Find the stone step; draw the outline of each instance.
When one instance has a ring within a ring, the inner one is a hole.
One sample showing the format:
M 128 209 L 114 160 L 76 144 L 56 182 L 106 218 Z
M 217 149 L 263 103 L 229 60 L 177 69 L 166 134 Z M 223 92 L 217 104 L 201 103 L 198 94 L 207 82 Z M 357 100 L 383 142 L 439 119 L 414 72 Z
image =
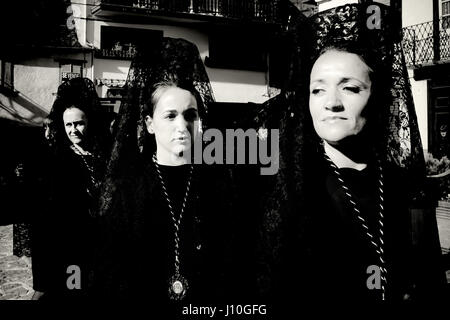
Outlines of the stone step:
M 446 208 L 450 209 L 450 201 L 440 200 L 438 202 L 438 207 L 445 208 Z

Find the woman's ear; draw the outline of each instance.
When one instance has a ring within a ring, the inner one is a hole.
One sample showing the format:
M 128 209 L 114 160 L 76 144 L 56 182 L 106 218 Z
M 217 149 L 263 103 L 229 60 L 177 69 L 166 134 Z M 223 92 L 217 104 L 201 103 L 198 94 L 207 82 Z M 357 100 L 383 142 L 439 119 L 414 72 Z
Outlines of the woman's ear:
M 153 134 L 154 134 L 153 124 L 153 120 L 148 114 L 145 118 L 145 122 L 148 133 Z

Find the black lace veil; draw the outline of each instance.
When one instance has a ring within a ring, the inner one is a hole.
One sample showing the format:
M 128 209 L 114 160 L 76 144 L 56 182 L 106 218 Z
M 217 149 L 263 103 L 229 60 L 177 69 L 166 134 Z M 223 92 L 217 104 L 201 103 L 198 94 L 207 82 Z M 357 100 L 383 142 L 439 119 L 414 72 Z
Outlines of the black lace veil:
M 130 67 L 126 84 L 126 97 L 122 102 L 117 120 L 116 132 L 109 163 L 107 169 L 100 205 L 100 215 L 105 215 L 111 203 L 117 185 L 117 181 L 128 174 L 138 163 L 138 159 L 148 156 L 153 153 L 149 135 L 145 127 L 142 113 L 144 105 L 149 101 L 151 94 L 151 88 L 158 83 L 171 80 L 194 88 L 199 94 L 203 103 L 197 108 L 204 128 L 206 124 L 206 117 L 208 106 L 214 99 L 209 79 L 197 48 L 193 43 L 183 39 L 168 38 L 164 37 L 159 42 L 140 47 Z
M 294 252 L 302 246 L 301 236 L 309 230 L 302 230 L 303 226 L 308 226 L 309 214 L 302 214 L 312 209 L 304 206 L 307 187 L 305 180 L 306 168 L 314 168 L 317 149 L 321 148 L 319 139 L 314 130 L 309 110 L 309 80 L 310 72 L 315 61 L 324 49 L 331 47 L 355 53 L 361 56 L 376 72 L 377 93 L 369 103 L 376 105 L 374 113 L 369 115 L 375 117 L 376 143 L 385 163 L 405 170 L 408 175 L 417 177 L 417 185 L 410 186 L 412 199 L 421 189 L 425 174 L 423 153 L 414 105 L 400 37 L 400 30 L 395 28 L 397 24 L 388 7 L 380 4 L 374 4 L 379 10 L 380 28 L 371 28 L 378 22 L 370 19 L 373 11 L 367 9 L 370 4 L 349 4 L 321 12 L 309 18 L 295 17 L 288 26 L 286 33 L 291 53 L 290 60 L 290 72 L 284 87 L 279 95 L 267 101 L 254 119 L 258 127 L 279 129 L 280 137 L 279 172 L 265 184 L 262 198 L 263 225 L 260 244 L 261 271 L 258 281 L 262 295 L 270 293 L 272 285 L 277 282 L 277 273 L 273 268 L 283 262 L 283 252 Z
M 380 4 L 350 4 L 323 11 L 309 18 L 298 17 L 292 21 L 287 30 L 291 51 L 290 73 L 285 86 L 279 95 L 267 101 L 255 119 L 259 126 L 267 126 L 280 129 L 280 168 L 287 170 L 288 184 L 296 185 L 297 193 L 301 188 L 302 175 L 296 176 L 291 174 L 303 166 L 302 162 L 307 156 L 307 148 L 315 148 L 320 142 L 314 130 L 309 110 L 309 76 L 315 60 L 328 48 L 348 51 L 360 55 L 374 71 L 372 76 L 376 87 L 369 101 L 369 118 L 375 118 L 372 122 L 375 143 L 385 162 L 424 177 L 424 158 L 415 109 L 401 41 L 401 35 L 396 18 L 387 6 Z M 379 26 L 374 18 L 373 7 L 378 9 Z M 289 183 L 289 179 L 297 180 Z M 283 169 L 279 173 L 283 175 Z
M 398 23 L 394 14 L 388 7 L 381 4 L 367 4 L 365 5 L 347 5 L 331 9 L 312 17 L 311 25 L 313 30 L 311 64 L 327 46 L 345 50 L 360 55 L 368 65 L 374 69 L 376 87 L 370 103 L 376 104 L 369 116 L 378 117 L 377 128 L 377 139 L 380 143 L 380 147 L 386 151 L 387 161 L 405 169 L 422 169 L 424 164 L 424 159 L 417 121 L 401 40 L 401 32 L 398 28 Z
M 88 134 L 87 138 L 89 151 L 102 157 L 106 156 L 109 145 L 109 123 L 105 120 L 106 112 L 103 113 L 94 83 L 89 78 L 74 78 L 64 82 L 58 87 L 57 96 L 54 102 L 48 117 L 53 123 L 52 127 L 57 151 L 62 149 L 71 144 L 66 135 L 63 123 L 63 113 L 69 107 L 74 106 L 82 110 L 86 115 L 89 123 Z

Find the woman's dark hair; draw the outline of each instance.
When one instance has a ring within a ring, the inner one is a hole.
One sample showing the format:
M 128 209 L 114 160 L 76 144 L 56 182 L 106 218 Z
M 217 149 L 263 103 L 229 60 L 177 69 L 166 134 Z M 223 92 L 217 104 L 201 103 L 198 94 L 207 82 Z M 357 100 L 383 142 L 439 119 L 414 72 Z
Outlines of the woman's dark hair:
M 86 137 L 86 145 L 89 150 L 98 153 L 104 153 L 107 147 L 106 145 L 109 137 L 109 124 L 106 116 L 106 112 L 102 112 L 99 99 L 94 84 L 90 79 L 84 78 L 74 78 L 62 83 L 58 88 L 57 97 L 53 105 L 49 117 L 54 121 L 56 150 L 61 150 L 71 145 L 71 143 L 66 134 L 63 121 L 63 115 L 66 110 L 72 108 L 77 108 L 84 112 L 88 121 L 88 134 Z

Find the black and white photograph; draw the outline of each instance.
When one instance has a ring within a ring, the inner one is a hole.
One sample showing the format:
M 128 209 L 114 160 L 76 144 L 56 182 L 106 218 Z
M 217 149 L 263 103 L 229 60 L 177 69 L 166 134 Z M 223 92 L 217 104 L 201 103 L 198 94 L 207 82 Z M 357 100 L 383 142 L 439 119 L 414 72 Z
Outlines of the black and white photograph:
M 306 308 L 336 305 L 352 311 L 358 304 L 381 307 L 437 304 L 446 310 L 450 299 L 450 0 L 10 0 L 0 3 L 0 298 L 0 306 L 8 300 L 28 301 L 27 306 L 79 305 L 104 303 L 118 308 L 125 303 L 137 303 L 147 310 L 147 317 L 161 319 L 288 319 L 305 314 Z

